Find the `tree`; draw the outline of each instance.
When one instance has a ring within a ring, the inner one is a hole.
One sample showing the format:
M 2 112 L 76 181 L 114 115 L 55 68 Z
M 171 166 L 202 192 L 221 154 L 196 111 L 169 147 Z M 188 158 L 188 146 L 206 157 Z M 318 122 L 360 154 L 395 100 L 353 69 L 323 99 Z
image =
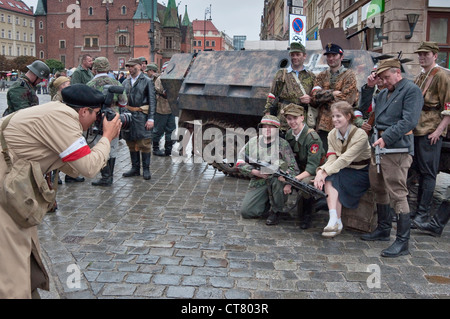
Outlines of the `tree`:
M 26 73 L 28 70 L 27 66 L 33 63 L 38 58 L 31 56 L 21 56 L 14 58 L 12 61 L 12 69 L 14 69 L 18 70 L 23 73 Z
M 10 69 L 10 65 L 8 60 L 4 55 L 0 55 L 0 71 L 11 71 Z
M 64 64 L 60 61 L 55 59 L 49 59 L 44 62 L 47 64 L 51 71 L 51 73 L 56 73 L 57 71 L 61 71 L 65 69 L 65 68 Z

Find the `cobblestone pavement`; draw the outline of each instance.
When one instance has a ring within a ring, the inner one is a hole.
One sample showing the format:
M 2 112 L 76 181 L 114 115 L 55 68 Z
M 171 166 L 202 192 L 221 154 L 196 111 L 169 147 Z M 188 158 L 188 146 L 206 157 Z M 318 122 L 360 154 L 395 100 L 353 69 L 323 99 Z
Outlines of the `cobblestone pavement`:
M 42 298 L 164 298 L 229 299 L 350 298 L 448 298 L 450 294 L 450 227 L 446 228 L 441 238 L 433 238 L 412 230 L 410 245 L 410 255 L 392 259 L 381 258 L 379 253 L 391 243 L 386 242 L 366 242 L 359 239 L 360 233 L 347 229 L 334 239 L 324 239 L 320 234 L 327 221 L 327 212 L 321 211 L 314 215 L 312 229 L 300 230 L 296 218 L 281 221 L 279 225 L 268 227 L 263 220 L 243 220 L 239 214 L 239 208 L 248 184 L 247 180 L 227 177 L 205 164 L 195 164 L 191 161 L 174 163 L 171 158 L 152 157 L 150 181 L 144 181 L 142 177 L 123 178 L 122 173 L 130 167 L 129 155 L 125 142 L 121 141 L 112 188 L 92 187 L 88 178 L 84 183 L 60 184 L 57 197 L 58 209 L 56 213 L 47 215 L 39 230 L 44 259 L 52 279 L 50 292 L 41 291 Z M 441 189 L 450 183 L 449 175 L 440 174 L 438 184 Z M 5 103 L 4 93 L 0 92 L 1 103 Z M 42 104 L 49 97 L 40 95 Z

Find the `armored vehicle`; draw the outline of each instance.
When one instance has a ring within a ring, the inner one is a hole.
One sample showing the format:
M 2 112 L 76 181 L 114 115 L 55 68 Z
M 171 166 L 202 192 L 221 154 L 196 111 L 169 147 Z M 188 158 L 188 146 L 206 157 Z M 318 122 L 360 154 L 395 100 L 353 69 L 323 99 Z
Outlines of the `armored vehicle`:
M 169 103 L 173 111 L 179 118 L 179 127 L 186 127 L 190 132 L 203 133 L 210 128 L 218 128 L 222 132 L 223 148 L 220 152 L 226 153 L 226 148 L 233 144 L 237 133 L 229 134 L 230 129 L 240 129 L 240 134 L 250 128 L 256 128 L 262 116 L 273 78 L 278 69 L 289 65 L 289 54 L 287 50 L 280 51 L 276 50 L 243 50 L 241 51 L 203 51 L 196 54 L 175 54 L 169 62 L 165 71 L 161 78 L 163 85 L 167 92 Z M 387 57 L 377 53 L 361 50 L 345 50 L 344 59 L 344 65 L 355 71 L 359 87 L 366 83 L 367 78 L 377 61 Z M 322 50 L 308 50 L 305 64 L 307 68 L 317 74 L 328 67 Z M 233 150 L 234 160 L 228 156 L 221 156 L 222 160 L 216 160 L 210 163 L 219 170 L 229 175 L 240 175 L 235 165 L 236 150 Z M 202 138 L 201 145 L 196 145 L 196 149 L 200 149 L 210 142 L 209 138 Z M 201 125 L 200 130 L 195 130 L 195 124 Z M 412 77 L 405 73 L 405 77 Z

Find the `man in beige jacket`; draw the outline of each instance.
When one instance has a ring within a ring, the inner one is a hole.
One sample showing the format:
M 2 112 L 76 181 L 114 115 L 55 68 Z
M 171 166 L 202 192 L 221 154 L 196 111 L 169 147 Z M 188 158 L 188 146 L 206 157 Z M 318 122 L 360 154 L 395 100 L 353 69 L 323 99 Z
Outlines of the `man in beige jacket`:
M 90 178 L 94 178 L 101 168 L 105 166 L 110 150 L 110 141 L 119 135 L 121 124 L 118 115 L 111 121 L 103 120 L 103 126 L 104 132 L 103 137 L 95 147 L 91 149 L 87 144 L 82 134 L 86 130 L 92 125 L 101 109 L 104 98 L 102 93 L 83 84 L 77 84 L 65 88 L 62 92 L 64 103 L 56 101 L 18 111 L 11 119 L 8 125 L 3 132 L 12 159 L 22 158 L 39 162 L 43 174 L 58 169 L 71 176 L 77 176 L 81 174 Z M 23 228 L 16 224 L 4 207 L 0 206 L 0 298 L 38 298 L 37 288 L 48 290 L 49 284 L 48 275 L 41 260 L 37 226 Z M 4 179 L 7 166 L 3 156 L 0 156 L 0 179 Z M 0 194 L 3 186 L 0 182 Z

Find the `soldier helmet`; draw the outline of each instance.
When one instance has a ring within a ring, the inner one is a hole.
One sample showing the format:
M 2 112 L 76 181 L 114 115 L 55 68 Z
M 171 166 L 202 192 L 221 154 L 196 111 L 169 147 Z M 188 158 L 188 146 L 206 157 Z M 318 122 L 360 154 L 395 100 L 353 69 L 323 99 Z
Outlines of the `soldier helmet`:
M 28 69 L 39 78 L 42 79 L 48 79 L 50 72 L 50 70 L 48 66 L 43 62 L 39 60 L 36 60 L 31 64 L 27 66 Z
M 146 70 L 146 72 L 150 70 L 157 72 L 158 70 L 158 69 L 157 65 L 152 63 L 152 64 L 147 65 L 145 72 Z
M 94 60 L 92 68 L 96 70 L 98 72 L 106 72 L 110 71 L 111 67 L 109 61 L 106 57 L 98 57 Z
M 262 119 L 258 126 L 259 129 L 264 124 L 273 126 L 277 128 L 280 128 L 280 122 L 278 118 L 278 117 L 271 115 L 265 115 Z

